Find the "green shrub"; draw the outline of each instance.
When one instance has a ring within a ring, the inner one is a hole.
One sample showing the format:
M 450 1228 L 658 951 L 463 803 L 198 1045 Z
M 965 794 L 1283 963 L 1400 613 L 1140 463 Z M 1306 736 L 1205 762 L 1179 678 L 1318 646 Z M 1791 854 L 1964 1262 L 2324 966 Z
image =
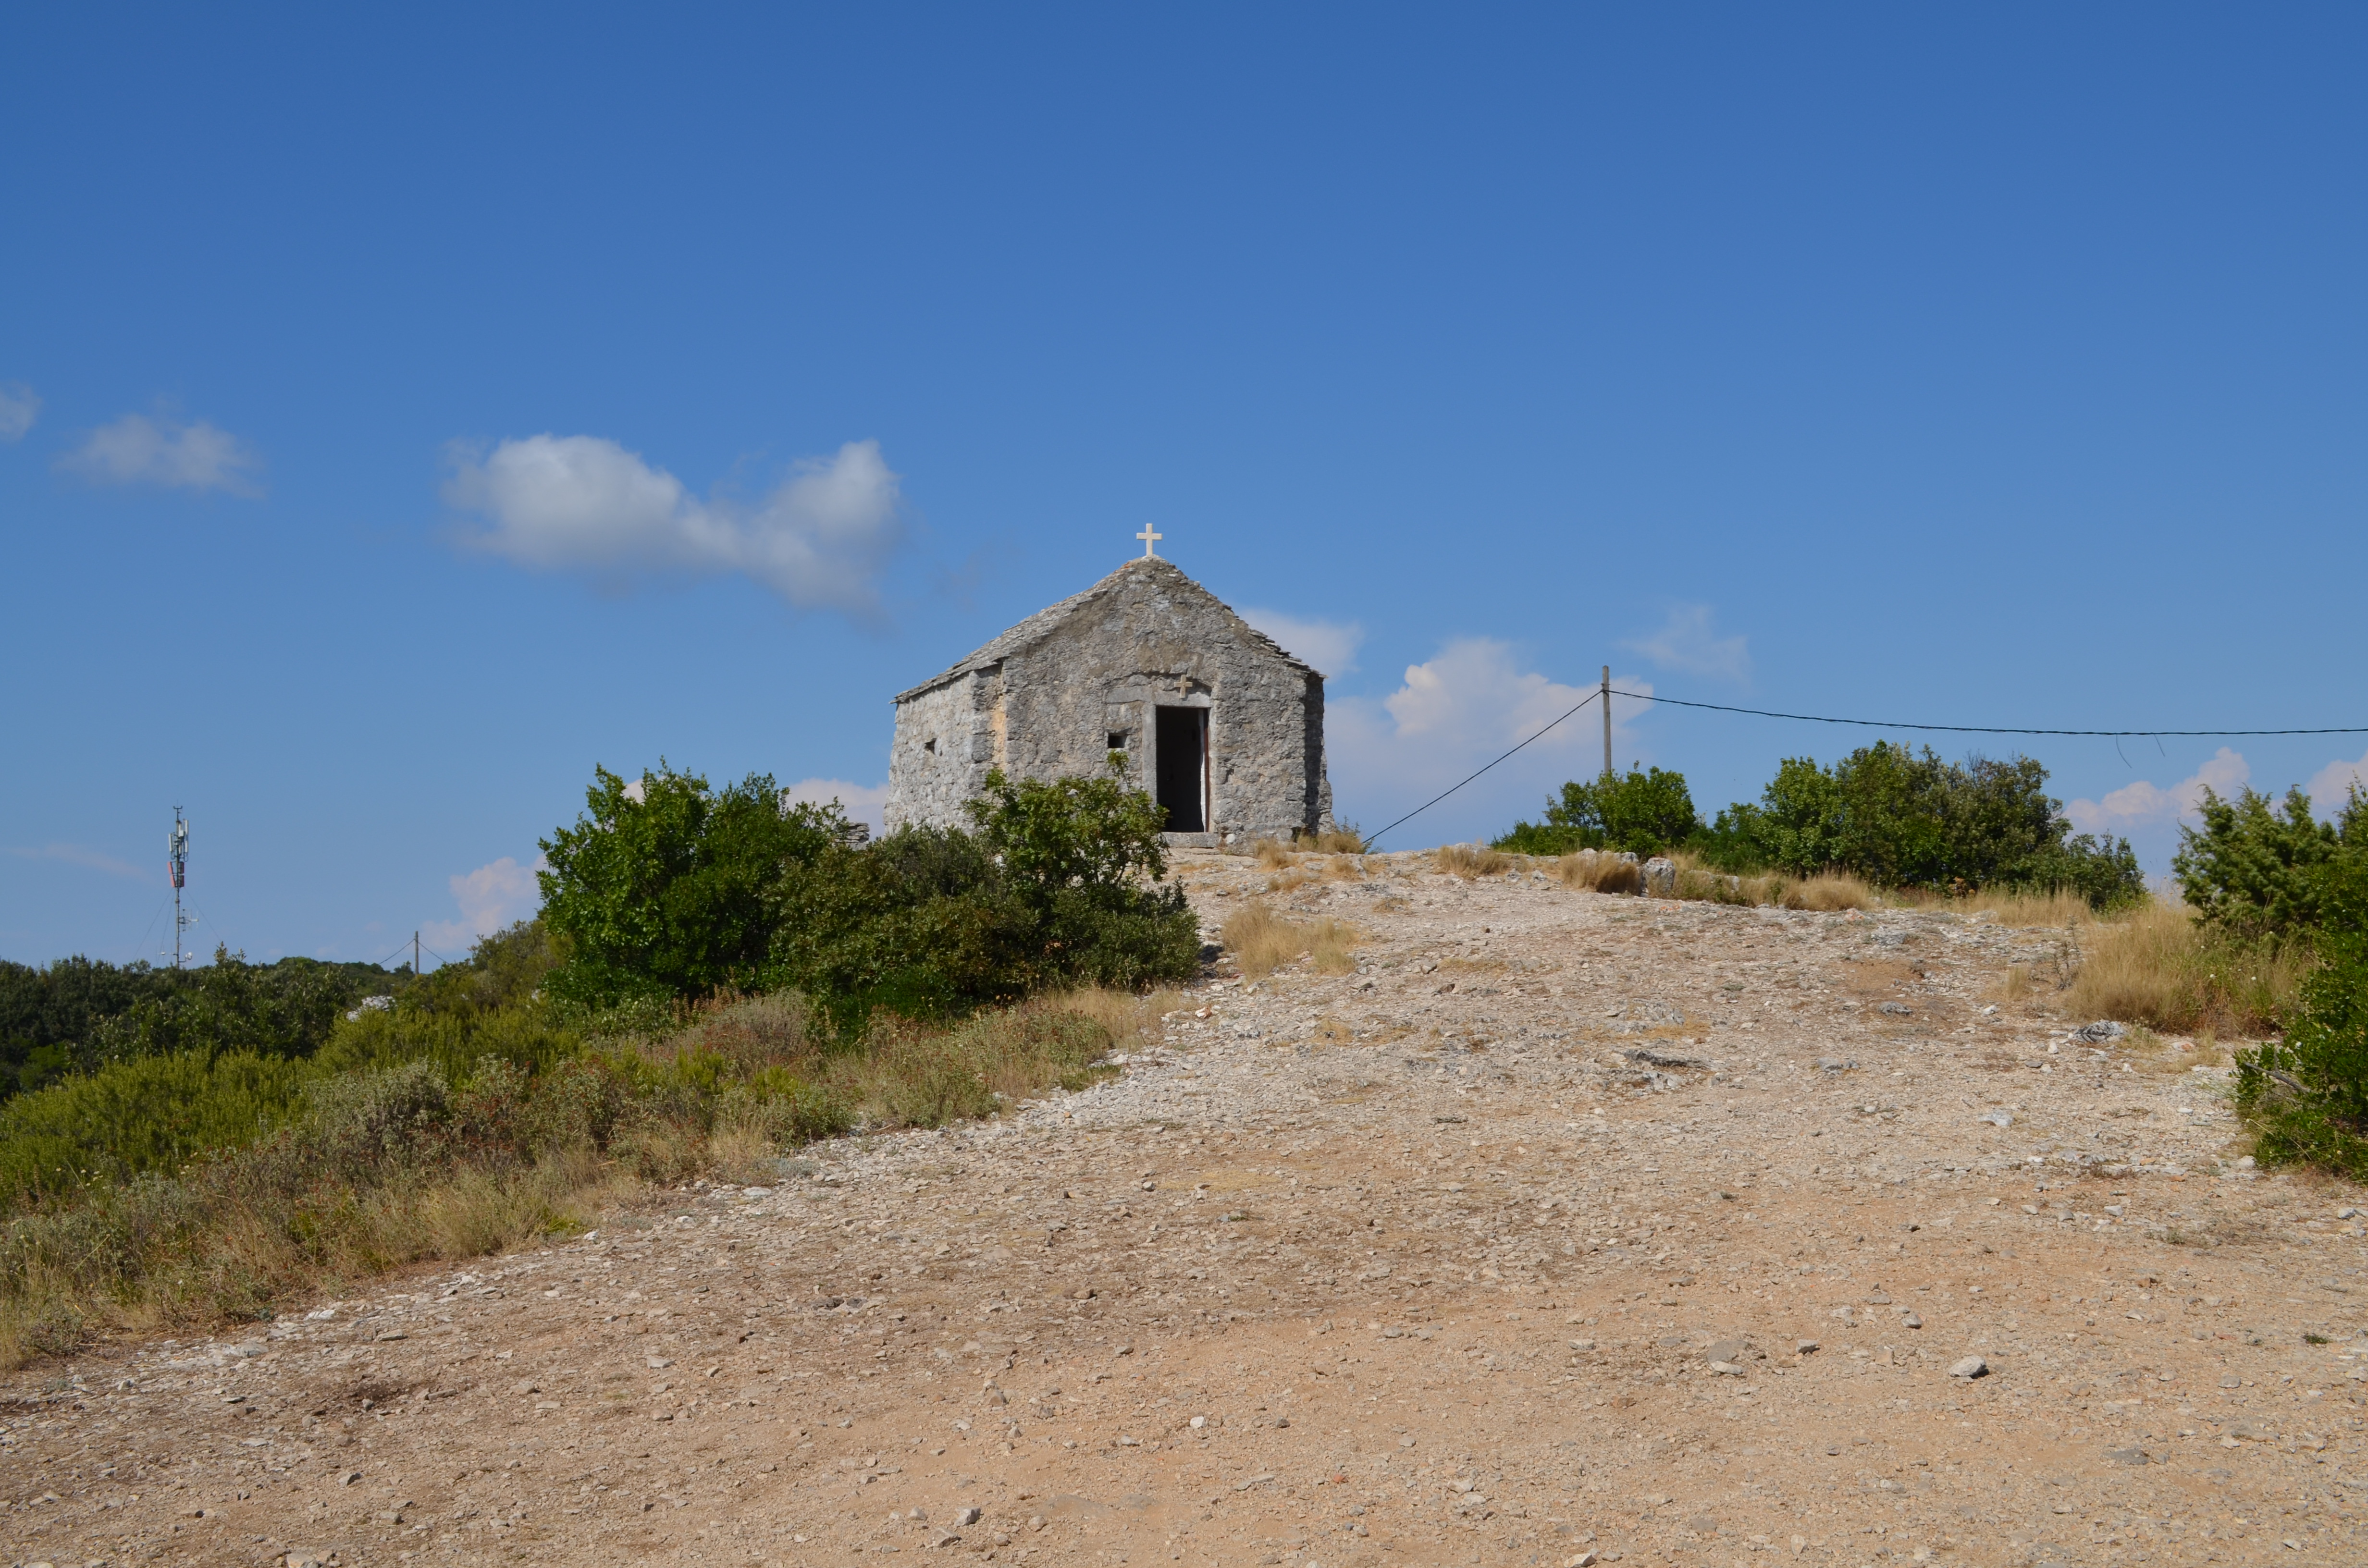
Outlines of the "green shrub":
M 2144 876 L 2127 841 L 2072 834 L 2059 801 L 2045 793 L 2046 768 L 2028 756 L 1999 760 L 1975 756 L 1952 765 L 1934 754 L 1877 741 L 1826 768 L 1806 757 L 1784 758 L 1759 802 L 1731 805 L 1696 845 L 1705 858 L 1728 869 L 1772 869 L 1804 877 L 1829 869 L 1848 872 L 1882 887 L 1918 887 L 1949 893 L 1997 887 L 2073 891 L 2099 908 L 2133 902 L 2145 894 Z
M 1553 857 L 1592 848 L 1654 856 L 1688 843 L 1702 830 L 1683 774 L 1655 767 L 1587 782 L 1568 781 L 1545 804 L 1543 824 L 1519 822 L 1510 832 L 1494 841 L 1491 846 L 1503 851 Z
M 2336 824 L 2317 822 L 2309 797 L 2297 788 L 2288 790 L 2282 813 L 2269 798 L 2245 787 L 2232 801 L 2207 789 L 2200 807 L 2201 828 L 2181 827 L 2181 846 L 2172 863 L 2185 900 L 2206 922 L 2248 935 L 2277 935 L 2314 929 L 2324 922 L 2328 891 L 2339 878 L 2358 875 L 2356 865 L 2368 858 L 2368 794 L 2354 785 Z
M 717 797 L 694 775 L 646 775 L 637 801 L 604 769 L 590 794 L 591 815 L 550 842 L 543 917 L 563 960 L 548 983 L 577 1033 L 606 1032 L 601 1016 L 617 1008 L 685 1002 L 725 991 L 796 989 L 812 997 L 839 1039 L 853 1040 L 881 1010 L 913 1017 L 955 1017 L 1060 984 L 1137 986 L 1190 976 L 1199 965 L 1198 924 L 1180 889 L 1156 885 L 1167 871 L 1156 806 L 1119 774 L 1038 782 L 989 774 L 985 796 L 969 803 L 971 831 L 906 827 L 865 848 L 851 846 L 836 811 L 780 807 L 771 779 L 757 777 Z
M 2304 981 L 2301 1004 L 2283 1040 L 2238 1055 L 2236 1096 L 2238 1108 L 2255 1123 L 2258 1154 L 2271 1161 L 2306 1161 L 2353 1177 L 2368 1179 L 2368 858 L 2344 855 L 2327 863 L 2314 888 L 2321 965 Z
M 76 1075 L 0 1105 L 0 1202 L 71 1190 L 97 1182 L 118 1182 L 145 1173 L 171 1173 L 209 1152 L 245 1146 L 299 1119 L 319 1070 L 306 1062 L 244 1051 L 210 1056 L 194 1052 L 111 1063 L 92 1074 Z
M 636 996 L 691 996 L 759 984 L 775 932 L 777 892 L 784 869 L 810 862 L 840 839 L 847 825 L 833 807 L 783 806 L 776 781 L 759 774 L 716 792 L 700 775 L 676 772 L 664 764 L 632 789 L 621 777 L 598 767 L 584 816 L 541 844 L 550 869 L 539 873 L 544 902 L 541 918 L 565 958 L 549 982 L 558 994 L 579 1005 L 600 1006 Z

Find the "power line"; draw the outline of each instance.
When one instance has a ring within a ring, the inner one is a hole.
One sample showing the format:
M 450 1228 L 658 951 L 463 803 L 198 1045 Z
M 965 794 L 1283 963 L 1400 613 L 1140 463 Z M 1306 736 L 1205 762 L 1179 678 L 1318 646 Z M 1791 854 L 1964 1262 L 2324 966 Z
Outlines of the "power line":
M 1488 764 L 1386 826 L 1364 838 L 1368 848 L 1381 837 L 1466 785 L 1517 753 L 1595 700 L 1602 693 L 1591 691 L 1586 699 Z
M 2170 730 L 2091 730 L 1954 725 L 1841 718 L 1771 711 L 1626 692 L 1614 689 L 1611 694 L 1647 702 L 1794 721 L 1877 728 L 1970 733 L 2071 737 L 2140 737 L 2213 738 L 2368 733 L 2368 726 L 2279 729 Z
M 1628 692 L 1611 687 L 1607 678 L 1605 686 L 1486 765 L 1365 839 L 1368 848 L 1386 834 L 1447 798 L 1527 746 L 1600 697 L 1620 696 L 1638 701 L 1792 721 L 1874 728 L 1959 733 L 2109 738 L 2220 738 L 2368 733 L 2368 725 L 2280 729 L 2173 730 L 2093 730 L 1938 724 L 1857 719 L 1782 712 Z

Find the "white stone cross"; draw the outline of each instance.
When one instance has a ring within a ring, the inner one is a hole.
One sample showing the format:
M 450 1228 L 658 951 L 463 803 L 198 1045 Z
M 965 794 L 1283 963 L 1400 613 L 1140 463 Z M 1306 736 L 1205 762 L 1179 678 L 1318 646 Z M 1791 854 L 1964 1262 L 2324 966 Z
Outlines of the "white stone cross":
M 1134 537 L 1144 540 L 1145 545 L 1144 554 L 1146 559 L 1155 557 L 1154 541 L 1163 539 L 1164 535 L 1153 530 L 1150 525 L 1146 523 L 1145 528 Z

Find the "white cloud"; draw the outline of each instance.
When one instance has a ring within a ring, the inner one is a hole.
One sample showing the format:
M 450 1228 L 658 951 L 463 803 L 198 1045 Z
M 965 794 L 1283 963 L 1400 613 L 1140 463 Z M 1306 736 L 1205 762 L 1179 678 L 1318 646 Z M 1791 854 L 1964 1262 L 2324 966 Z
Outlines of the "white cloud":
M 1238 612 L 1248 624 L 1270 637 L 1291 653 L 1307 663 L 1327 677 L 1339 677 L 1357 671 L 1355 656 L 1366 635 L 1358 622 L 1341 623 L 1299 618 L 1280 611 L 1259 608 L 1243 608 Z
M 2312 777 L 2305 787 L 2317 814 L 2331 820 L 2343 809 L 2350 790 L 2356 785 L 2368 790 L 2368 753 L 2354 761 L 2336 760 Z
M 533 915 L 540 907 L 541 895 L 536 872 L 548 865 L 540 856 L 532 866 L 520 866 L 512 857 L 505 857 L 468 872 L 450 877 L 449 885 L 461 915 L 460 920 L 431 923 L 421 928 L 421 941 L 444 951 L 447 958 L 458 957 L 456 950 Z
M 1748 677 L 1750 666 L 1746 637 L 1740 635 L 1720 638 L 1713 631 L 1713 610 L 1703 605 L 1672 607 L 1663 626 L 1646 638 L 1623 642 L 1621 646 L 1639 654 L 1659 667 L 1737 680 Z
M 605 437 L 544 435 L 500 442 L 482 461 L 457 448 L 445 495 L 450 504 L 483 516 L 490 526 L 470 542 L 523 566 L 623 577 L 638 573 L 743 574 L 772 589 L 794 607 L 866 612 L 877 608 L 875 579 L 904 532 L 898 477 L 885 465 L 876 440 L 849 442 L 829 458 L 801 460 L 788 479 L 753 507 L 692 495 L 679 480 Z
M 94 430 L 80 447 L 58 459 L 58 467 L 100 483 L 148 483 L 170 488 L 217 489 L 239 495 L 258 495 L 263 492 L 256 477 L 262 466 L 259 457 L 234 437 L 203 420 L 181 425 L 134 414 Z
M 23 437 L 35 423 L 43 402 L 27 384 L 19 382 L 0 383 L 0 443 L 12 443 Z
M 875 835 L 883 831 L 883 811 L 887 784 L 872 786 L 859 785 L 846 780 L 814 778 L 799 781 L 783 790 L 784 804 L 826 804 L 836 800 L 848 820 L 868 823 Z
M 2250 780 L 2249 763 L 2239 754 L 2224 745 L 2192 776 L 2166 789 L 2142 779 L 2108 793 L 2101 801 L 2076 800 L 2065 806 L 2066 816 L 2082 832 L 2124 835 L 2135 829 L 2172 824 L 2195 812 L 2207 788 L 2225 799 L 2236 793 Z
M 1581 702 L 1594 687 L 1570 686 L 1520 667 L 1509 644 L 1491 638 L 1466 638 L 1449 642 L 1430 661 L 1406 667 L 1403 686 L 1383 701 L 1349 698 L 1327 705 L 1326 747 L 1338 812 L 1373 829 L 1489 762 Z M 1601 717 L 1591 706 L 1548 731 L 1510 761 L 1392 836 L 1399 846 L 1438 842 L 1448 824 L 1490 822 L 1500 831 L 1515 810 L 1535 813 L 1535 798 L 1569 777 L 1593 778 L 1600 768 Z M 1636 744 L 1626 724 L 1651 704 L 1620 698 L 1614 703 L 1615 756 L 1622 767 L 1634 763 Z M 1649 699 L 1653 686 L 1630 676 L 1618 676 L 1613 685 Z

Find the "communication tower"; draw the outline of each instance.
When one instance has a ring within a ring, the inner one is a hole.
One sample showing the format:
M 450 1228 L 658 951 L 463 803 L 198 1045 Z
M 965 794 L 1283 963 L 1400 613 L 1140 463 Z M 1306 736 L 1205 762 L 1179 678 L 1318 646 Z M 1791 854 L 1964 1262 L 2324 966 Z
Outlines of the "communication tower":
M 196 923 L 196 916 L 184 913 L 182 896 L 186 881 L 188 834 L 188 825 L 184 819 L 181 806 L 175 807 L 176 819 L 169 841 L 168 869 L 174 894 L 174 916 L 175 946 L 173 951 L 173 965 L 177 970 L 183 968 L 187 955 L 185 937 L 187 928 Z

